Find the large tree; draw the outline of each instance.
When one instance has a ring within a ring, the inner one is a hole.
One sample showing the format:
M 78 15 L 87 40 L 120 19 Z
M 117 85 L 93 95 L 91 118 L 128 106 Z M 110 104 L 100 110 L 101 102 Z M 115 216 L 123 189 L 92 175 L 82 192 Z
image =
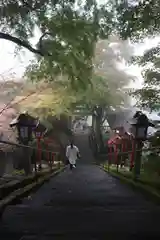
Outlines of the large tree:
M 102 131 L 101 130 L 103 123 L 108 117 L 111 107 L 115 109 L 120 108 L 123 106 L 130 107 L 130 99 L 127 93 L 126 87 L 133 79 L 134 81 L 134 77 L 126 72 L 125 69 L 119 68 L 123 61 L 124 65 L 122 66 L 124 67 L 126 62 L 130 59 L 133 50 L 128 41 L 122 41 L 117 35 L 113 35 L 107 40 L 101 40 L 97 43 L 95 51 L 95 57 L 93 62 L 94 64 L 94 73 L 99 77 L 96 82 L 98 86 L 96 87 L 100 93 L 98 101 L 95 99 L 93 110 L 93 121 L 92 123 L 95 135 L 96 135 L 97 143 L 99 150 L 103 149 Z
M 90 112 L 90 114 L 93 114 L 93 127 L 99 141 L 101 143 L 101 135 L 100 133 L 101 127 L 107 115 L 107 111 L 111 106 L 115 108 L 123 105 L 128 106 L 130 101 L 125 88 L 130 82 L 134 77 L 126 73 L 125 70 L 120 69 L 118 66 L 122 61 L 124 62 L 128 60 L 132 52 L 132 49 L 127 41 L 125 42 L 121 41 L 117 36 L 112 36 L 112 38 L 105 40 L 99 40 L 96 45 L 95 52 L 95 56 L 92 61 L 94 66 L 92 75 L 90 75 L 90 84 L 88 84 L 86 89 L 86 82 L 87 76 L 84 76 L 83 81 L 83 85 L 79 83 L 75 84 L 71 81 L 72 85 L 68 84 L 67 78 L 67 74 L 63 75 L 58 74 L 56 75 L 53 68 L 47 64 L 49 63 L 44 60 L 42 65 L 39 65 L 31 63 L 29 67 L 27 68 L 26 73 L 27 78 L 32 80 L 34 82 L 40 82 L 44 81 L 52 83 L 53 90 L 52 94 L 48 95 L 46 99 L 48 99 L 48 103 L 54 110 L 57 109 L 65 111 L 68 110 L 72 114 L 77 106 L 84 112 Z M 56 97 L 54 93 L 56 84 L 59 85 L 60 89 L 63 89 L 63 93 L 59 94 L 59 100 L 61 100 L 62 106 L 53 104 L 55 101 L 52 100 Z M 65 110 L 66 106 L 68 102 L 68 108 Z M 55 81 L 51 81 L 53 77 Z
M 120 39 L 118 35 L 113 35 L 108 38 L 108 40 L 101 40 L 97 42 L 95 52 L 95 57 L 93 61 L 94 65 L 94 70 L 95 74 L 102 77 L 105 81 L 114 96 L 114 97 L 121 92 L 121 95 L 126 105 L 129 104 L 130 100 L 127 94 L 125 94 L 126 90 L 125 87 L 129 85 L 130 82 L 135 80 L 135 76 L 131 75 L 132 74 L 127 73 L 127 63 L 130 59 L 133 53 L 133 48 L 130 44 L 128 40 L 124 41 Z M 123 62 L 123 69 L 121 66 Z
M 21 48 L 22 47 L 26 48 L 37 55 L 37 61 L 34 63 L 36 68 L 40 67 L 43 68 L 45 63 L 46 71 L 54 70 L 55 74 L 60 72 L 68 76 L 70 81 L 74 82 L 78 81 L 85 82 L 89 81 L 92 70 L 92 59 L 94 52 L 94 47 L 95 43 L 99 37 L 107 37 L 112 30 L 112 14 L 107 6 L 98 6 L 96 0 L 87 0 L 82 5 L 81 1 L 69 0 L 38 0 L 40 1 L 32 0 L 8 0 L 6 1 L 0 0 L 1 16 L 0 38 L 13 42 Z M 37 29 L 42 34 L 36 46 L 31 45 L 30 39 L 38 32 L 34 30 Z M 53 71 L 51 72 L 50 80 L 53 81 Z
M 121 0 L 119 1 L 113 1 L 112 5 L 114 10 L 116 22 L 116 28 L 118 32 L 123 39 L 127 39 L 129 38 L 133 41 L 144 41 L 145 37 L 149 37 L 153 38 L 159 34 L 160 26 L 159 10 L 160 10 L 160 0 L 141 1 L 137 0 L 133 1 L 125 0 Z M 159 83 L 160 75 L 160 62 L 159 57 L 160 49 L 159 44 L 157 46 L 146 51 L 143 56 L 139 56 L 133 59 L 137 63 L 143 67 L 143 71 L 142 74 L 144 79 L 144 83 L 142 88 L 132 92 L 136 98 L 138 106 L 152 110 L 159 109 L 160 107 Z
M 160 108 L 160 93 L 159 95 L 160 87 L 160 69 L 159 50 L 159 46 L 157 46 L 146 51 L 143 56 L 136 57 L 134 60 L 137 63 L 142 67 L 143 67 L 142 75 L 144 80 L 143 85 L 140 89 L 133 90 L 132 95 L 136 98 L 138 107 L 142 107 L 147 109 L 150 111 L 155 110 L 159 110 Z

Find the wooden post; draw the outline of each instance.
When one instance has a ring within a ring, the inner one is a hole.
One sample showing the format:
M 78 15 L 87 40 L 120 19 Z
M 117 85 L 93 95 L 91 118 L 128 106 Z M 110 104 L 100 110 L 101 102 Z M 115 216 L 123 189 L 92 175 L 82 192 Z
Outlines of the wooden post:
M 119 169 L 118 153 L 118 148 L 116 142 L 115 145 L 115 157 L 116 169 L 117 173 Z
M 39 164 L 38 169 L 41 170 L 42 169 L 41 160 L 42 153 L 41 148 L 41 143 L 40 145 L 41 141 L 41 137 L 37 137 L 37 147 L 38 151 L 37 149 L 38 153 L 38 160 Z
M 130 171 L 132 171 L 134 163 L 135 154 L 136 148 L 135 149 L 136 145 L 134 138 L 132 141 L 132 153 L 130 155 Z
M 141 140 L 137 140 L 136 143 L 136 148 L 135 146 L 136 151 L 135 152 L 135 159 L 134 163 L 135 161 L 134 168 L 134 179 L 135 181 L 139 178 L 140 174 L 141 164 L 141 160 L 142 148 L 143 144 L 142 146 L 142 142 Z

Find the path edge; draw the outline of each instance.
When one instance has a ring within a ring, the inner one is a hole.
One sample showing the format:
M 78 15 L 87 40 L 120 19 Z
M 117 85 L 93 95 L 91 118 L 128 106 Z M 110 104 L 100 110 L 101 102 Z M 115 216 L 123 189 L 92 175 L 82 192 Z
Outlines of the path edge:
M 139 192 L 148 200 L 152 201 L 157 204 L 160 204 L 160 195 L 157 191 L 152 188 L 148 186 L 146 186 L 140 183 L 126 177 L 114 172 L 111 170 L 108 171 L 107 166 L 103 167 L 105 166 L 100 166 L 101 169 L 113 177 L 117 179 L 123 183 L 127 185 L 133 189 L 135 191 Z
M 8 196 L 1 200 L 0 201 L 0 216 L 2 215 L 4 211 L 7 206 L 8 205 L 12 204 L 17 200 L 24 197 L 30 193 L 30 192 L 39 188 L 46 182 L 50 180 L 50 178 L 57 176 L 57 175 L 62 172 L 66 169 L 65 165 L 64 167 L 59 167 L 61 168 L 57 169 L 53 172 L 51 172 L 47 174 L 44 174 L 46 175 L 39 178 L 35 181 L 30 184 L 27 185 L 12 192 Z

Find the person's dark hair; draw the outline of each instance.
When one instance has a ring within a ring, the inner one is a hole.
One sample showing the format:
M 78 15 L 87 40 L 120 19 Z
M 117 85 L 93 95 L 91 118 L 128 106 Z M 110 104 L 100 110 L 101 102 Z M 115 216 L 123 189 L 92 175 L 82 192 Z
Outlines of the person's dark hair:
M 73 142 L 74 141 L 70 141 L 70 145 L 72 149 L 74 144 Z
M 137 118 L 143 113 L 141 111 L 136 111 L 136 112 L 133 117 L 133 118 Z

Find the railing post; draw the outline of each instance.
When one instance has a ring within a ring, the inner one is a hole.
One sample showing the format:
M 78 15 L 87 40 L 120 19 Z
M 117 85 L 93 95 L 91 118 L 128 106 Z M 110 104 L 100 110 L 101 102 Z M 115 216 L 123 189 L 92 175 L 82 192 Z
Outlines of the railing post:
M 52 171 L 52 153 L 48 151 L 47 154 L 47 156 L 48 164 Z M 45 142 L 47 145 L 48 147 L 49 145 L 49 143 L 52 142 L 48 137 Z
M 55 154 L 52 152 L 51 154 L 52 166 L 54 165 L 55 158 Z
M 108 147 L 108 173 L 110 169 L 110 164 L 112 161 L 112 155 L 113 157 L 112 149 L 112 145 L 109 144 Z
M 121 169 L 125 164 L 126 151 L 127 149 L 126 145 L 126 141 L 124 138 L 122 141 L 121 150 L 120 163 Z
M 134 180 L 137 180 L 138 179 L 140 175 L 141 165 L 141 161 L 142 145 L 142 141 L 140 140 L 135 142 L 137 143 L 136 144 L 135 151 L 136 149 L 135 153 L 135 157 L 134 164 L 135 162 L 134 167 Z
M 108 148 L 108 162 L 107 169 L 109 173 L 110 168 L 110 164 L 111 156 L 111 149 L 109 145 Z
M 115 144 L 115 159 L 116 169 L 117 173 L 119 169 L 118 154 L 118 147 L 116 143 Z
M 37 137 L 37 142 L 38 156 L 38 164 L 39 162 L 38 170 L 41 170 L 42 168 L 41 162 L 41 158 L 42 154 L 40 153 L 42 153 L 41 148 L 41 137 Z
M 132 171 L 134 165 L 134 161 L 136 148 L 135 149 L 136 145 L 134 138 L 132 141 L 132 150 L 130 151 L 132 151 L 130 155 L 130 171 Z

